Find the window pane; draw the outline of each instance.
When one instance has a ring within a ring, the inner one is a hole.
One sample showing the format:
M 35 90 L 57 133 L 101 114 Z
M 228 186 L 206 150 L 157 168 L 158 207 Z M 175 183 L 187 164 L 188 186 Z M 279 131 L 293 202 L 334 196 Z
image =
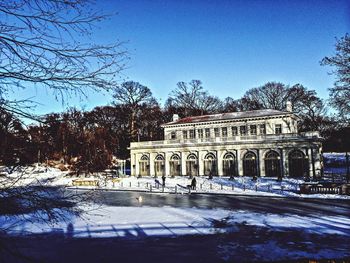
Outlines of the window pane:
M 211 129 L 207 128 L 205 130 L 205 137 L 208 138 L 210 137 L 210 130 Z
M 240 135 L 246 135 L 246 126 L 240 126 Z
M 227 127 L 223 127 L 222 130 L 222 135 L 223 137 L 227 137 Z
M 280 124 L 276 124 L 275 127 L 275 133 L 277 134 L 281 134 L 282 132 L 282 125 Z
M 194 139 L 195 137 L 195 131 L 194 130 L 190 130 L 190 139 Z
M 219 128 L 214 128 L 215 137 L 219 137 L 220 136 L 219 132 Z
M 238 133 L 237 128 L 238 127 L 232 127 L 232 136 L 237 136 Z
M 174 131 L 172 132 L 171 133 L 171 139 L 176 139 L 176 132 Z
M 188 137 L 187 131 L 183 131 L 183 139 L 187 139 L 188 138 L 187 135 Z
M 265 124 L 261 124 L 260 127 L 260 134 L 266 134 L 266 129 Z
M 203 138 L 203 129 L 198 129 L 198 138 Z
M 252 135 L 256 135 L 257 131 L 256 130 L 256 125 L 250 125 L 250 134 Z

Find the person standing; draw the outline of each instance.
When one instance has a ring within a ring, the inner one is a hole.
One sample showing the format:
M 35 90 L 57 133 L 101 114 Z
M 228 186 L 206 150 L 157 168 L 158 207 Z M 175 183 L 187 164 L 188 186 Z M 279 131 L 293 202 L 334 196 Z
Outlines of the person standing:
M 192 190 L 196 190 L 196 179 L 194 176 L 191 183 L 191 186 Z
M 163 188 L 164 186 L 165 188 L 165 182 L 166 178 L 164 174 L 162 177 Z

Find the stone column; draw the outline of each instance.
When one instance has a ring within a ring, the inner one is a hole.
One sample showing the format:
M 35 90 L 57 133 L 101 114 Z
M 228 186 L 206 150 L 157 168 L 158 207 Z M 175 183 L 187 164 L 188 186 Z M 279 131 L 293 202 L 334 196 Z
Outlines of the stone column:
M 240 176 L 240 171 L 239 173 L 240 165 L 241 167 L 239 160 L 241 159 L 238 159 L 239 152 L 238 150 L 234 150 L 235 156 L 235 163 L 236 161 L 235 166 L 236 171 L 234 172 L 236 172 L 236 176 Z
M 223 151 L 219 150 L 217 152 L 217 157 L 216 155 L 217 161 L 217 166 L 218 172 L 218 176 L 223 176 L 223 158 L 222 160 L 223 155 Z
M 320 178 L 322 177 L 322 173 L 321 169 L 322 171 L 321 160 L 321 149 L 317 146 L 314 151 L 314 156 L 315 154 L 314 159 L 315 163 L 313 164 L 315 165 L 316 177 Z
M 309 177 L 311 178 L 313 175 L 313 169 L 312 158 L 313 160 L 312 156 L 312 152 L 311 149 L 307 148 L 304 150 L 306 151 L 306 155 L 308 159 L 309 169 Z
M 149 158 L 150 170 L 149 168 L 150 173 L 149 175 L 153 177 L 154 175 L 155 177 L 155 161 L 156 153 L 151 153 L 149 154 Z
M 197 161 L 198 168 L 197 168 L 198 170 L 198 174 L 196 174 L 201 176 L 204 175 L 204 157 L 207 152 L 203 152 L 197 151 L 196 154 L 198 158 L 198 163 Z
M 283 149 L 278 149 L 278 151 L 280 155 L 280 164 L 281 176 L 284 177 L 285 172 L 284 161 L 284 157 L 285 155 Z
M 186 172 L 186 164 L 187 154 L 185 152 L 181 152 L 181 175 L 187 175 Z
M 135 168 L 133 167 L 135 163 L 135 158 L 136 160 L 135 154 L 132 154 L 130 163 L 131 175 L 131 176 L 135 176 Z
M 312 166 L 312 178 L 316 179 L 316 172 L 315 167 L 316 169 L 315 164 L 316 160 L 315 159 L 316 156 L 315 155 L 316 150 L 312 147 L 310 149 L 311 160 Z
M 260 175 L 261 177 L 265 177 L 266 175 L 265 165 L 265 161 L 262 149 L 259 149 L 258 152 L 259 163 L 260 171 Z
M 135 159 L 134 157 L 135 163 L 135 174 L 133 175 L 138 176 L 140 174 L 139 167 L 139 162 L 140 154 L 135 154 Z
M 287 151 L 284 147 L 282 150 L 282 157 L 281 155 L 283 169 L 282 172 L 283 170 L 282 176 L 287 177 L 289 177 L 289 163 Z
M 238 151 L 237 149 L 237 158 L 238 170 L 238 174 L 239 176 L 243 176 L 243 162 L 241 157 L 242 151 L 240 148 Z
M 170 176 L 170 163 L 171 153 L 165 152 L 164 154 L 165 164 L 164 162 L 165 168 L 165 176 Z
M 257 149 L 257 155 L 258 161 L 257 159 L 258 171 L 258 176 L 262 177 L 265 176 L 265 170 L 264 159 L 262 155 L 262 151 L 261 149 Z

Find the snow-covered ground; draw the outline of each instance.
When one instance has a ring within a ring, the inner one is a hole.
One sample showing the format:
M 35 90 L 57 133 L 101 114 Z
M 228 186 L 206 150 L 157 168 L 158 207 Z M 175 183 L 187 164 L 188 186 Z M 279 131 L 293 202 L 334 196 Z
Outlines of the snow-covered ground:
M 189 190 L 186 187 L 191 184 L 191 180 L 186 176 L 180 176 L 173 178 L 167 177 L 164 189 L 158 182 L 162 182 L 161 178 L 147 177 L 138 178 L 131 176 L 120 178 L 114 181 L 108 179 L 102 174 L 97 174 L 88 178 L 79 178 L 68 176 L 67 172 L 63 172 L 58 169 L 36 165 L 32 167 L 20 168 L 8 174 L 8 169 L 3 167 L 1 170 L 6 176 L 0 177 L 0 182 L 9 178 L 22 178 L 13 185 L 17 186 L 41 184 L 51 186 L 62 186 L 73 187 L 73 180 L 79 179 L 86 180 L 99 180 L 99 187 L 91 187 L 85 186 L 79 188 L 88 188 L 92 189 L 96 188 L 110 190 L 140 191 L 188 194 Z M 284 197 L 319 198 L 338 199 L 350 199 L 350 196 L 330 194 L 299 194 L 299 184 L 305 182 L 301 179 L 284 178 L 282 182 L 278 182 L 275 178 L 262 177 L 257 179 L 257 181 L 253 181 L 251 177 L 238 177 L 230 181 L 228 177 L 215 177 L 211 180 L 206 177 L 196 177 L 197 183 L 197 190 L 191 190 L 191 193 L 222 194 L 263 196 Z
M 293 258 L 340 258 L 350 256 L 345 244 L 339 249 L 338 243 L 326 240 L 336 237 L 343 244 L 349 241 L 350 231 L 350 218 L 341 213 L 329 213 L 322 216 L 322 210 L 318 213 L 280 213 L 268 211 L 260 213 L 243 209 L 209 209 L 174 207 L 167 206 L 157 207 L 143 206 L 143 202 L 148 198 L 146 194 L 139 193 L 145 200 L 139 200 L 139 206 L 117 206 L 99 205 L 94 203 L 79 205 L 83 212 L 81 216 L 66 213 L 66 219 L 49 225 L 42 222 L 33 222 L 31 214 L 19 216 L 12 216 L 0 215 L 0 222 L 1 228 L 11 235 L 19 238 L 33 233 L 48 234 L 58 234 L 64 237 L 89 238 L 97 238 L 116 237 L 122 240 L 145 239 L 149 237 L 175 237 L 208 236 L 220 239 L 228 235 L 218 237 L 218 233 L 230 234 L 227 243 L 219 243 L 218 250 L 220 258 L 229 260 L 240 254 L 240 238 L 247 233 L 247 239 L 243 245 L 244 251 L 249 250 L 248 256 L 255 255 L 255 260 L 283 260 Z M 300 195 L 295 192 L 302 180 L 290 179 L 284 179 L 282 183 L 276 182 L 276 178 L 259 178 L 256 182 L 248 178 L 241 177 L 231 181 L 227 178 L 216 178 L 209 180 L 203 177 L 197 177 L 197 193 L 203 193 L 278 196 L 296 196 L 318 198 L 350 198 L 346 196 L 328 195 Z M 9 178 L 22 178 L 14 184 L 19 186 L 40 184 L 58 186 L 71 186 L 74 179 L 58 169 L 35 166 L 9 173 L 6 168 L 2 168 L 0 180 L 4 182 Z M 98 175 L 94 178 L 99 180 L 100 188 L 117 190 L 144 191 L 149 192 L 152 184 L 152 192 L 162 192 L 162 186 L 156 187 L 155 177 L 144 177 L 139 179 L 132 177 L 121 178 L 113 184 L 110 180 L 105 181 L 103 175 Z M 191 180 L 187 177 L 166 178 L 166 185 L 164 192 L 188 194 L 188 190 L 182 187 L 190 184 Z M 311 200 L 305 200 L 306 207 Z M 314 235 L 319 239 L 314 242 Z M 235 236 L 241 236 L 236 241 Z M 38 249 L 38 256 L 42 253 Z
M 206 177 L 196 177 L 197 185 L 197 190 L 191 190 L 191 193 L 202 193 L 244 195 L 274 196 L 275 197 L 292 197 L 315 198 L 332 198 L 349 199 L 349 196 L 328 194 L 313 194 L 311 195 L 299 194 L 299 184 L 305 182 L 300 179 L 285 178 L 282 182 L 278 182 L 275 178 L 270 178 L 266 177 L 257 179 L 257 181 L 253 181 L 251 177 L 238 177 L 231 181 L 228 177 L 215 177 L 210 180 Z M 190 193 L 185 187 L 191 184 L 191 179 L 181 176 L 173 178 L 166 178 L 164 190 L 156 181 L 161 182 L 161 178 L 145 177 L 140 178 L 132 177 L 121 178 L 119 182 L 106 181 L 102 180 L 99 187 L 105 189 L 150 191 L 155 192 L 182 193 Z
M 225 231 L 231 231 L 230 226 L 240 224 L 277 229 L 297 229 L 306 233 L 350 235 L 350 218 L 343 216 L 303 216 L 290 214 L 258 213 L 242 210 L 209 209 L 187 208 L 163 207 L 130 207 L 98 206 L 93 204 L 82 207 L 84 212 L 81 217 L 71 215 L 67 215 L 67 220 L 48 225 L 44 223 L 36 223 L 29 220 L 22 220 L 20 224 L 14 217 L 0 216 L 0 221 L 3 229 L 8 229 L 8 233 L 16 235 L 21 235 L 31 233 L 42 233 L 59 232 L 76 237 L 115 237 L 138 238 L 153 236 L 176 236 L 192 234 L 212 234 Z M 223 226 L 218 228 L 216 222 L 224 222 Z M 27 219 L 31 218 L 31 214 L 25 215 Z
M 0 174 L 2 175 L 0 178 L 0 182 L 2 186 L 10 185 L 11 187 L 40 184 L 44 185 L 57 186 L 67 185 L 71 184 L 72 179 L 66 176 L 68 172 L 63 172 L 58 169 L 41 165 L 32 165 L 34 166 L 19 167 L 15 168 L 12 172 L 11 167 L 0 166 Z
M 39 262 L 76 262 L 86 254 L 85 262 L 113 262 L 118 254 L 126 255 L 127 262 L 145 262 L 138 260 L 141 255 L 146 256 L 150 253 L 160 253 L 163 262 L 167 262 L 168 257 L 186 259 L 186 253 L 190 253 L 191 258 L 199 257 L 201 262 L 214 262 L 273 261 L 305 259 L 327 259 L 346 258 L 350 256 L 348 249 L 350 218 L 342 215 L 326 216 L 262 213 L 256 213 L 244 210 L 208 209 L 164 207 L 127 207 L 97 206 L 93 204 L 82 207 L 85 211 L 82 217 L 70 216 L 65 220 L 52 225 L 38 224 L 28 221 L 17 222 L 8 233 L 19 240 L 15 243 L 17 248 L 21 246 L 23 251 L 37 257 Z M 4 229 L 13 223 L 14 218 L 5 218 L 1 215 L 0 223 Z M 204 243 L 199 245 L 200 251 L 192 251 L 187 248 L 197 246 L 196 242 Z M 40 233 L 32 238 L 25 234 Z M 118 247 L 125 243 L 130 249 Z M 204 260 L 207 254 L 211 261 Z M 24 240 L 28 243 L 20 243 Z M 215 250 L 215 256 L 211 253 Z M 104 255 L 101 260 L 100 255 Z

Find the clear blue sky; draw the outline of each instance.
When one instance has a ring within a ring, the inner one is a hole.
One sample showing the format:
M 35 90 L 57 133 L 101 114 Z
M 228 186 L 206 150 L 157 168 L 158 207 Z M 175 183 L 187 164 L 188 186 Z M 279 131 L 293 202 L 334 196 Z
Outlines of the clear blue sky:
M 223 98 L 228 97 L 239 98 L 250 88 L 262 85 L 268 81 L 278 81 L 288 84 L 300 83 L 311 89 L 315 89 L 321 97 L 327 98 L 329 89 L 335 79 L 326 73 L 331 69 L 319 66 L 319 62 L 325 55 L 331 55 L 334 51 L 335 37 L 340 37 L 350 30 L 350 1 L 321 1 L 245 1 L 223 0 L 219 1 L 165 0 L 106 0 L 98 2 L 98 8 L 108 12 L 117 12 L 119 14 L 100 24 L 100 28 L 95 30 L 94 38 L 107 43 L 118 39 L 129 42 L 124 46 L 129 50 L 131 58 L 128 68 L 124 72 L 123 78 L 138 81 L 151 89 L 154 94 L 163 104 L 171 90 L 175 88 L 178 81 L 202 80 L 205 88 L 212 94 Z M 62 111 L 66 106 L 55 100 L 50 91 L 42 93 L 30 90 L 17 91 L 11 96 L 19 98 L 35 96 L 34 100 L 42 104 L 38 106 L 36 112 L 40 114 L 56 111 Z M 90 109 L 98 105 L 106 105 L 112 101 L 112 96 L 93 93 L 86 99 L 71 98 L 68 102 L 69 106 Z

